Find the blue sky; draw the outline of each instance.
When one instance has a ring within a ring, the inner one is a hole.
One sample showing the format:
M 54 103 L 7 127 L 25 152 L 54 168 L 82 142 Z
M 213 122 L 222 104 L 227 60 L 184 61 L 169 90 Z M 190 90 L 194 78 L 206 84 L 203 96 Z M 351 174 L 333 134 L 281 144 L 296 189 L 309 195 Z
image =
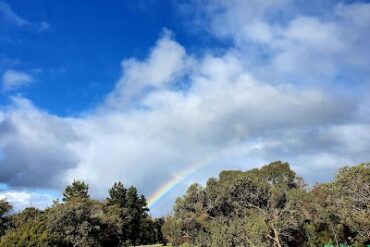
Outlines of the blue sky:
M 8 67 L 26 70 L 34 76 L 37 83 L 22 90 L 22 94 L 37 104 L 59 115 L 65 115 L 82 111 L 93 106 L 98 102 L 111 90 L 120 73 L 120 62 L 122 58 L 131 56 L 144 57 L 150 47 L 156 40 L 163 27 L 177 28 L 171 10 L 171 1 L 164 1 L 160 4 L 156 4 L 145 1 L 138 3 L 134 1 L 115 1 L 109 4 L 101 2 L 72 1 L 63 3 L 48 1 L 12 1 L 7 4 L 17 16 L 35 24 L 35 26 L 18 26 L 10 20 L 2 18 L 1 33 L 2 37 L 1 48 L 2 70 Z M 40 30 L 36 26 L 43 22 L 48 23 L 49 27 L 45 30 Z M 2 104 L 6 101 L 2 98 Z
M 0 0 L 0 190 L 0 198 L 6 198 L 19 208 L 29 205 L 45 206 L 63 190 L 65 184 L 76 178 L 85 180 L 90 184 L 93 197 L 104 198 L 108 187 L 117 180 L 136 185 L 148 198 L 169 180 L 198 166 L 197 170 L 176 184 L 152 210 L 154 216 L 168 213 L 176 197 L 184 193 L 186 187 L 193 182 L 204 183 L 208 177 L 217 175 L 219 171 L 227 169 L 249 169 L 276 160 L 288 161 L 296 171 L 310 182 L 329 181 L 338 167 L 369 161 L 370 135 L 370 70 L 370 3 L 366 1 L 221 0 L 157 1 L 92 1 Z

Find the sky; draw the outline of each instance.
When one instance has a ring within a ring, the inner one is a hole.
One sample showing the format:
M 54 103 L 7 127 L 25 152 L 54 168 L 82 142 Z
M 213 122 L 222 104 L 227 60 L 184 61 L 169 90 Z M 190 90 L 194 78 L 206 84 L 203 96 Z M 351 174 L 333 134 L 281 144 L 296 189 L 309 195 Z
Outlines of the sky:
M 169 213 L 176 198 L 185 193 L 187 187 L 194 182 L 205 184 L 208 178 L 217 176 L 220 171 L 234 169 L 245 170 L 262 166 L 276 160 L 288 161 L 292 168 L 310 184 L 332 180 L 338 168 L 370 161 L 370 5 L 369 1 L 273 0 L 126 0 L 102 1 L 0 0 L 0 199 L 6 199 L 13 204 L 16 210 L 31 206 L 45 208 L 55 199 L 60 197 L 65 186 L 76 178 L 89 183 L 92 198 L 102 199 L 106 198 L 108 189 L 116 181 L 122 181 L 126 186 L 135 185 L 147 198 L 153 216 L 161 216 Z

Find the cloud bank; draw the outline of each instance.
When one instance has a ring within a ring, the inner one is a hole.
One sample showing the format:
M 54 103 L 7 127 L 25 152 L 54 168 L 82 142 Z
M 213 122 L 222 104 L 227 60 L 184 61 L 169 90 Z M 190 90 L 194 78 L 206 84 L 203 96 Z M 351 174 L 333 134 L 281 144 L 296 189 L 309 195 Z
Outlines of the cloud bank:
M 18 96 L 12 98 L 12 103 L 0 110 L 0 168 L 0 182 L 15 188 L 52 188 L 61 191 L 65 184 L 76 178 L 84 180 L 90 184 L 93 195 L 102 198 L 106 196 L 108 187 L 118 180 L 135 185 L 148 196 L 163 184 L 191 165 L 206 160 L 197 173 L 180 182 L 174 191 L 163 198 L 164 204 L 152 209 L 155 215 L 166 213 L 174 200 L 191 181 L 202 181 L 224 169 L 247 169 L 279 159 L 289 161 L 298 173 L 308 178 L 309 182 L 329 180 L 338 167 L 369 160 L 370 136 L 369 100 L 364 97 L 369 91 L 369 74 L 365 67 L 370 65 L 367 47 L 364 43 L 369 34 L 370 20 L 367 16 L 370 4 L 331 5 L 327 16 L 320 13 L 315 15 L 293 11 L 296 7 L 289 1 L 219 1 L 209 4 L 206 0 L 190 6 L 181 6 L 181 11 L 188 13 L 191 6 L 202 13 L 193 12 L 205 25 L 210 24 L 210 33 L 218 39 L 231 38 L 232 44 L 222 55 L 209 52 L 201 54 L 189 54 L 183 46 L 177 42 L 169 31 L 165 31 L 143 61 L 132 58 L 122 60 L 122 74 L 113 90 L 99 106 L 74 117 L 59 117 L 39 108 L 25 98 Z M 353 76 L 344 71 L 357 72 Z M 240 10 L 254 11 L 247 14 Z

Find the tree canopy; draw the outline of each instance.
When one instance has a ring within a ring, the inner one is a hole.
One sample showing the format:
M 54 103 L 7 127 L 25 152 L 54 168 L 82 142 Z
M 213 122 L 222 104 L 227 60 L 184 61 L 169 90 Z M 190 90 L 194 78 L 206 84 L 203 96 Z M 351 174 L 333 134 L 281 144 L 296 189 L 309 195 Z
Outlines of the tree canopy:
M 309 189 L 305 184 L 302 178 L 298 176 L 290 168 L 289 164 L 278 161 L 257 169 L 246 171 L 222 171 L 218 178 L 210 178 L 205 187 L 195 184 L 191 185 L 184 196 L 177 199 L 174 207 L 173 214 L 167 217 L 163 229 L 165 235 L 175 246 L 185 243 L 196 246 L 320 246 L 324 244 L 362 246 L 370 242 L 370 164 L 365 164 L 341 169 L 333 182 L 318 184 Z
M 76 180 L 74 180 L 72 184 L 67 186 L 63 194 L 63 201 L 68 201 L 74 198 L 79 198 L 84 199 L 82 198 L 88 199 L 90 196 L 88 192 L 89 188 L 89 186 L 82 181 Z
M 321 246 L 328 244 L 335 246 L 362 246 L 370 244 L 370 164 L 366 163 L 343 168 L 338 171 L 333 181 L 314 185 L 310 187 L 290 167 L 288 163 L 276 161 L 262 167 L 245 171 L 222 171 L 217 178 L 210 178 L 204 186 L 196 183 L 189 186 L 185 194 L 177 199 L 171 213 L 165 217 L 156 219 L 150 216 L 145 196 L 140 194 L 134 186 L 126 188 L 122 182 L 117 182 L 109 189 L 107 198 L 103 201 L 91 199 L 89 193 L 89 186 L 85 182 L 76 180 L 65 188 L 63 202 L 55 201 L 48 209 L 27 208 L 20 212 L 13 212 L 12 207 L 6 200 L 0 200 L 0 246 L 32 246 L 36 247 L 57 246 L 67 247 L 78 246 L 86 247 L 95 246 L 133 246 L 171 242 L 173 246 L 225 247 L 254 246 L 260 247 Z
M 109 196 L 106 201 L 99 201 L 90 199 L 88 185 L 82 181 L 75 180 L 73 183 L 67 186 L 63 194 L 63 202 L 55 201 L 53 205 L 45 210 L 41 210 L 34 208 L 27 208 L 21 212 L 12 215 L 8 215 L 11 208 L 10 204 L 0 199 L 0 246 L 60 246 L 65 247 L 80 246 L 85 247 L 94 246 L 134 246 L 143 244 L 160 243 L 165 242 L 164 238 L 161 232 L 161 228 L 163 224 L 163 219 L 153 219 L 147 214 L 148 210 L 146 200 L 143 195 L 139 195 L 136 188 L 132 186 L 128 189 L 123 186 L 122 182 L 116 182 L 108 192 Z

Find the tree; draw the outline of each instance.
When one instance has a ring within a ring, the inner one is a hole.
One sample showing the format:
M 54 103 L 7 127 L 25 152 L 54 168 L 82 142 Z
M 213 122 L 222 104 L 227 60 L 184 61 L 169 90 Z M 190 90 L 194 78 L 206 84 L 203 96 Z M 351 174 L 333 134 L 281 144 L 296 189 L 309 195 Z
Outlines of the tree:
M 63 201 L 69 201 L 74 198 L 78 198 L 87 199 L 90 197 L 88 192 L 89 188 L 89 186 L 82 181 L 76 180 L 74 180 L 72 184 L 67 186 L 63 194 Z
M 142 194 L 139 198 L 136 187 L 131 186 L 128 190 L 127 193 L 127 202 L 128 224 L 128 228 L 127 226 L 128 235 L 132 245 L 135 246 L 139 243 L 140 232 L 143 228 L 143 224 L 147 218 L 147 212 L 148 210 L 146 200 L 144 196 Z
M 340 169 L 332 182 L 315 185 L 312 189 L 307 189 L 303 180 L 291 170 L 288 163 L 274 162 L 261 168 L 247 171 L 222 171 L 218 178 L 210 178 L 204 188 L 198 184 L 191 185 L 183 196 L 177 199 L 172 214 L 165 218 L 153 219 L 148 213 L 147 203 L 144 195 L 139 195 L 135 187 L 125 188 L 121 182 L 116 182 L 109 191 L 109 196 L 104 203 L 89 198 L 88 185 L 79 181 L 75 181 L 65 189 L 63 203 L 56 201 L 52 206 L 44 210 L 33 208 L 26 208 L 21 213 L 10 214 L 11 205 L 4 200 L 0 200 L 0 246 L 33 246 L 37 247 L 56 246 L 66 247 L 79 246 L 85 247 L 92 246 L 133 246 L 157 243 L 165 243 L 167 238 L 175 246 L 212 246 L 217 247 L 258 246 L 265 247 L 296 246 L 309 247 L 330 244 L 337 246 L 365 246 L 370 243 L 370 163 Z
M 167 243 L 167 241 L 162 231 L 162 228 L 165 222 L 165 219 L 162 217 L 161 217 L 154 220 L 154 226 L 153 228 L 155 236 L 155 240 L 154 242 L 160 243 L 164 245 L 168 244 Z
M 109 226 L 111 230 L 108 231 L 109 235 L 108 235 L 112 242 L 116 243 L 116 245 L 112 244 L 108 245 L 109 246 L 129 246 L 129 242 L 127 229 L 128 225 L 128 218 L 127 209 L 125 208 L 121 208 L 116 205 L 106 205 L 104 208 L 104 212 L 102 215 L 102 220 Z
M 106 225 L 102 222 L 100 217 L 103 211 L 102 206 L 99 202 L 73 197 L 72 199 L 62 204 L 55 204 L 52 208 L 47 211 L 47 221 L 46 226 L 49 233 L 49 244 L 52 246 L 80 246 L 84 247 L 93 246 L 103 246 L 102 242 L 105 237 L 104 229 L 107 229 Z
M 46 218 L 44 212 L 35 208 L 26 208 L 21 212 L 11 216 L 12 226 L 7 232 L 7 234 L 2 237 L 0 241 L 0 246 L 7 246 L 38 247 L 44 247 L 48 246 L 48 233 L 46 229 Z
M 207 209 L 208 211 L 207 199 L 207 195 L 204 190 L 200 185 L 195 183 L 190 186 L 187 191 L 184 197 L 177 199 L 176 204 L 174 208 L 175 218 L 180 219 L 178 222 L 184 235 L 182 239 L 194 245 L 201 245 L 205 244 L 208 240 L 207 224 L 208 218 Z
M 110 196 L 111 197 L 107 198 L 108 204 L 110 205 L 114 204 L 119 206 L 121 208 L 126 208 L 128 203 L 127 200 L 127 189 L 125 188 L 121 182 L 115 182 L 112 188 L 108 191 Z
M 370 230 L 369 226 L 370 218 L 370 164 L 369 163 L 351 167 L 345 167 L 339 170 L 334 181 L 326 184 L 317 185 L 313 191 L 320 207 L 320 221 L 325 223 L 328 233 L 331 238 L 329 240 L 336 244 L 343 242 L 350 244 L 361 245 L 370 240 Z
M 294 206 L 294 198 L 296 191 L 293 189 L 286 189 L 277 185 L 273 186 L 254 179 L 246 178 L 238 182 L 237 182 L 225 199 L 227 203 L 231 207 L 230 217 L 242 218 L 246 216 L 253 217 L 258 215 L 261 220 L 259 224 L 265 224 L 264 228 L 266 229 L 264 238 L 271 240 L 272 246 L 281 247 L 285 241 L 286 244 L 300 237 L 301 229 L 300 229 L 305 219 L 299 218 L 300 214 Z M 259 236 L 253 236 L 253 238 L 259 238 Z
M 170 243 L 171 242 L 173 246 L 178 246 L 183 243 L 185 242 L 182 231 L 181 230 L 181 219 L 180 219 L 176 217 L 176 219 L 173 215 L 169 215 L 163 220 L 165 220 L 161 230 L 166 239 L 168 239 Z
M 298 177 L 290 168 L 288 163 L 277 161 L 257 169 L 253 169 L 245 172 L 239 171 L 222 171 L 218 178 L 210 178 L 204 188 L 196 184 L 191 185 L 185 195 L 176 200 L 173 216 L 167 217 L 162 231 L 177 246 L 185 242 L 194 246 L 271 246 L 275 247 L 286 246 L 321 246 L 325 244 L 360 246 L 370 243 L 370 164 L 361 164 L 356 166 L 340 169 L 334 181 L 329 183 L 319 184 L 308 190 L 302 178 Z
M 222 171 L 218 179 L 210 179 L 205 188 L 195 184 L 191 185 L 185 195 L 177 200 L 174 209 L 174 217 L 171 221 L 179 228 L 185 241 L 197 246 L 288 246 L 296 246 L 302 244 L 305 240 L 305 233 L 304 224 L 306 215 L 297 210 L 297 206 L 302 198 L 306 197 L 306 192 L 303 188 L 301 181 L 290 168 L 288 163 L 277 161 L 261 168 L 244 172 L 238 171 Z
M 84 182 L 74 181 L 71 185 L 67 186 L 64 193 L 64 199 L 62 203 L 55 201 L 53 205 L 45 210 L 41 210 L 34 208 L 26 208 L 22 212 L 10 215 L 11 206 L 6 202 L 0 199 L 0 246 L 20 246 L 25 247 L 32 246 L 37 247 L 56 246 L 67 247 L 78 246 L 87 247 L 94 246 L 109 247 L 113 246 L 121 247 L 142 244 L 151 244 L 161 242 L 165 242 L 161 230 L 163 220 L 154 220 L 147 213 L 148 209 L 145 197 L 143 195 L 139 196 L 135 187 L 130 187 L 127 191 L 124 187 L 122 183 L 118 182 L 109 190 L 109 197 L 106 202 L 101 202 L 89 199 L 88 186 Z
M 12 206 L 6 201 L 2 199 L 0 199 L 0 237 L 5 234 L 5 232 L 9 227 L 10 224 L 9 215 L 8 215 L 11 210 L 12 210 Z
M 297 187 L 297 183 L 296 183 L 299 178 L 296 176 L 295 172 L 291 170 L 289 164 L 286 162 L 276 161 L 264 166 L 258 170 L 258 174 L 260 178 L 263 182 L 267 182 L 268 184 L 273 185 L 283 186 L 291 188 L 295 188 Z
M 117 236 L 121 245 L 125 244 L 128 240 L 128 218 L 129 220 L 127 205 L 128 207 L 127 194 L 127 190 L 121 182 L 115 182 L 113 186 L 109 189 L 108 194 L 109 192 L 109 197 L 107 198 L 108 212 L 114 219 L 115 225 L 119 233 Z
M 334 202 L 338 203 L 338 213 L 344 225 L 348 226 L 349 230 L 353 233 L 353 242 L 357 244 L 361 244 L 370 239 L 370 166 L 370 162 L 353 167 L 345 167 L 339 171 L 333 184 L 335 190 L 333 193 L 338 199 Z

